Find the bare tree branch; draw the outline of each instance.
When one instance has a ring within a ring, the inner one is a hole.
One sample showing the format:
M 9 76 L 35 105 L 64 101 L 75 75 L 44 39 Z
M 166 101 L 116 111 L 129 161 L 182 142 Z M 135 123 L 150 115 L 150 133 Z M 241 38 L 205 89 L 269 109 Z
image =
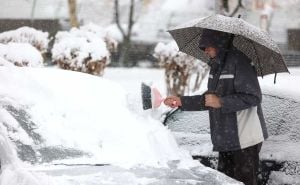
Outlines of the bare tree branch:
M 242 5 L 242 0 L 238 0 L 238 4 L 233 11 L 229 16 L 232 17 L 238 12 L 239 8 L 244 8 L 243 3 Z
M 120 21 L 120 17 L 119 0 L 116 0 L 114 1 L 115 5 L 115 21 L 121 33 L 122 33 L 123 39 L 121 46 L 119 58 L 119 61 L 122 66 L 129 66 L 129 54 L 132 44 L 131 38 L 133 27 L 135 23 L 134 16 L 136 10 L 135 7 L 136 0 L 130 0 L 129 12 L 128 17 L 128 22 L 127 29 L 122 28 Z
M 132 30 L 133 24 L 134 26 L 134 22 L 133 18 L 134 14 L 135 0 L 131 0 L 130 9 L 129 15 L 128 26 L 128 35 L 126 36 L 130 37 Z
M 119 7 L 119 0 L 115 0 L 115 19 L 117 26 L 122 34 L 123 38 L 127 36 L 126 35 L 125 32 L 120 23 Z

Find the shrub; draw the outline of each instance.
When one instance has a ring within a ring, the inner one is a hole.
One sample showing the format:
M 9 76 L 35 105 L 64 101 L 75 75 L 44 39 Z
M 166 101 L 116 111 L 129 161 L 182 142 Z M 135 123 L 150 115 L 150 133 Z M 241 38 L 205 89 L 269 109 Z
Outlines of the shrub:
M 178 47 L 175 42 L 171 42 L 167 44 L 162 43 L 158 43 L 154 51 L 154 57 L 156 57 L 161 67 L 165 68 L 165 78 L 167 89 L 167 94 L 178 95 L 183 95 L 190 92 L 191 90 L 194 91 L 198 90 L 204 77 L 208 71 L 208 66 L 204 63 L 198 60 L 193 57 L 179 51 Z
M 43 53 L 47 52 L 49 40 L 48 37 L 49 34 L 47 32 L 43 32 L 29 27 L 21 27 L 15 30 L 8 31 L 1 33 L 0 34 L 0 43 L 5 44 L 12 43 L 10 42 L 17 43 L 27 43 L 33 46 L 37 49 L 43 54 Z
M 69 31 L 62 31 L 57 33 L 55 37 L 55 42 L 52 51 L 52 61 L 58 64 L 60 68 L 77 71 L 83 72 L 96 75 L 103 75 L 105 67 L 109 64 L 110 60 L 109 61 L 110 54 L 107 48 L 107 45 L 101 36 L 93 32 L 76 28 L 73 28 Z
M 7 44 L 0 44 L 0 58 L 4 60 L 9 62 L 17 66 L 24 67 L 22 66 L 27 66 L 32 67 L 41 66 L 43 63 L 43 58 L 41 54 L 36 48 L 31 45 L 27 43 L 9 43 Z

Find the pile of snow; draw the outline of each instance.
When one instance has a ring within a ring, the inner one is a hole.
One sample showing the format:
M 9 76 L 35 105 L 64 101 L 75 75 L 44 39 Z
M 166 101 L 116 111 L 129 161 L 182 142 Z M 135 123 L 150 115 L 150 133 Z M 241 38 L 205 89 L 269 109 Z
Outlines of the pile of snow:
M 77 28 L 73 28 L 69 31 L 61 31 L 56 34 L 55 38 L 55 42 L 52 51 L 52 58 L 53 62 L 58 64 L 60 68 L 71 70 L 83 72 L 98 75 L 103 75 L 105 67 L 109 64 L 110 60 L 109 61 L 110 54 L 104 41 L 101 35 L 97 35 L 97 34 L 89 31 L 83 30 Z
M 49 40 L 48 37 L 49 36 L 48 32 L 45 32 L 28 27 L 21 27 L 17 29 L 1 33 L 0 34 L 0 43 L 2 43 L 6 44 L 11 42 L 18 43 L 27 43 L 33 46 L 37 49 L 42 53 L 44 53 L 47 51 L 48 47 Z
M 170 131 L 165 128 L 159 121 L 155 120 L 149 115 L 138 115 L 130 111 L 125 92 L 119 85 L 107 80 L 79 73 L 64 71 L 55 69 L 35 68 L 13 68 L 1 67 L 0 78 L 4 80 L 0 87 L 0 99 L 2 110 L 1 122 L 6 130 L 5 136 L 10 138 L 20 146 L 18 147 L 32 146 L 25 152 L 34 151 L 35 162 L 40 161 L 45 161 L 50 158 L 58 163 L 91 163 L 112 164 L 124 166 L 130 166 L 139 164 L 153 166 L 167 166 L 168 161 L 177 160 L 182 162 L 183 166 L 189 166 L 190 163 L 194 163 L 186 151 L 179 149 Z M 78 151 L 82 151 L 82 155 L 78 155 L 81 159 L 73 160 L 65 160 L 70 156 L 66 155 L 63 159 L 55 157 L 60 153 L 64 155 L 63 153 L 66 149 L 70 149 Z M 49 157 L 53 152 L 43 153 L 43 151 L 52 148 L 59 153 Z M 23 156 L 22 151 L 24 151 L 18 148 L 19 156 Z M 69 88 L 65 88 L 67 83 Z
M 0 60 L 2 64 L 7 63 L 7 61 L 17 66 L 28 66 L 32 67 L 41 66 L 43 63 L 43 58 L 41 54 L 36 48 L 31 45 L 27 43 L 16 43 L 10 42 L 12 43 L 4 44 L 0 44 Z
M 1 165 L 0 185 L 43 185 L 56 184 L 63 185 L 84 184 L 88 185 L 101 184 L 113 184 L 117 185 L 132 184 L 175 184 L 203 183 L 208 184 L 240 184 L 222 174 L 204 166 L 193 160 L 189 154 L 178 147 L 170 131 L 158 121 L 153 119 L 147 114 L 137 114 L 131 111 L 132 104 L 128 102 L 126 92 L 117 84 L 105 79 L 81 73 L 45 68 L 19 68 L 12 66 L 0 66 L 0 77 L 3 81 L 0 86 L 0 153 Z M 63 149 L 70 149 L 83 151 L 82 155 L 73 158 Z M 26 159 L 33 151 L 36 158 L 34 166 L 21 162 L 19 158 L 27 162 L 34 162 Z M 54 164 L 112 164 L 107 166 L 95 166 L 83 165 L 72 166 L 51 165 Z M 52 159 L 47 161 L 45 158 Z
M 154 57 L 156 57 L 161 67 L 165 68 L 165 76 L 167 85 L 168 93 L 180 95 L 183 95 L 190 92 L 190 88 L 194 92 L 199 89 L 202 82 L 208 72 L 208 65 L 204 63 L 193 57 L 179 51 L 177 44 L 174 41 L 166 44 L 162 43 L 158 43 L 154 50 Z M 194 75 L 196 77 L 191 80 Z M 185 84 L 189 84 L 188 86 Z

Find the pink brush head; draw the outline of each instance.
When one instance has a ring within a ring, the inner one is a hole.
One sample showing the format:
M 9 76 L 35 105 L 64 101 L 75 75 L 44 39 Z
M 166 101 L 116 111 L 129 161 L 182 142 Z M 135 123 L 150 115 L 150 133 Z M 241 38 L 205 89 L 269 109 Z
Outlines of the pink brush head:
M 164 99 L 161 94 L 158 90 L 159 89 L 153 88 L 152 89 L 152 105 L 154 108 L 158 108 L 164 100 Z
M 161 94 L 157 88 L 153 87 L 152 89 L 151 87 L 151 92 L 152 106 L 153 108 L 157 108 L 160 107 L 161 103 L 166 99 L 164 98 L 163 98 Z M 175 100 L 174 102 L 173 100 L 172 105 L 175 106 L 177 102 Z

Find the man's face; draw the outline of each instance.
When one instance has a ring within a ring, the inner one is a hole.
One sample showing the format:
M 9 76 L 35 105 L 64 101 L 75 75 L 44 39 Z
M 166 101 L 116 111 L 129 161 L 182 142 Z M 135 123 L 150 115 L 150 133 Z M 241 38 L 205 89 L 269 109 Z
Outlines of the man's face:
M 217 55 L 217 49 L 213 47 L 206 47 L 205 50 L 205 54 L 209 56 L 210 59 L 211 57 L 211 59 L 216 57 Z

